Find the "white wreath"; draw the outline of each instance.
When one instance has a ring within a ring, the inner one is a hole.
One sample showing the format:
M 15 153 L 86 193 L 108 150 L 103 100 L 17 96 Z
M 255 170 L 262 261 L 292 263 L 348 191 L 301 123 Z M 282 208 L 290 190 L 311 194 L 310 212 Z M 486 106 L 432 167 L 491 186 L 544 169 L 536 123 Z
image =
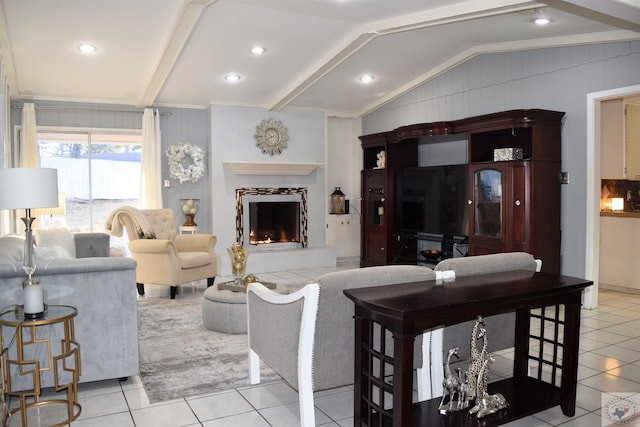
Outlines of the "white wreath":
M 187 182 L 197 182 L 203 176 L 205 171 L 204 156 L 204 150 L 196 145 L 189 143 L 180 143 L 170 146 L 166 153 L 168 161 L 170 177 L 178 180 L 182 183 Z M 191 163 L 185 168 L 183 164 L 185 157 L 191 157 Z

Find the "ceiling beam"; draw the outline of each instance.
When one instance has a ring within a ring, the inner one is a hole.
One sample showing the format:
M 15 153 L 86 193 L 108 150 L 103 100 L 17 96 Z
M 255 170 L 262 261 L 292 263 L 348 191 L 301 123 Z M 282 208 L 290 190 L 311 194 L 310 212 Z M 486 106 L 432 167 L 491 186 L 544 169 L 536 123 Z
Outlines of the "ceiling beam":
M 205 9 L 220 0 L 188 0 L 184 6 L 177 21 L 162 55 L 150 78 L 142 95 L 138 100 L 136 105 L 140 108 L 150 107 L 153 104 L 176 63 L 195 27 Z
M 362 27 L 344 44 L 334 49 L 330 54 L 310 68 L 298 79 L 282 92 L 270 103 L 269 110 L 279 110 L 283 108 L 345 60 L 365 46 L 370 41 L 377 36 L 435 26 L 472 19 L 532 9 L 541 6 L 538 2 L 519 0 L 469 0 L 465 2 L 402 16 L 367 24 Z
M 634 7 L 630 3 L 617 0 L 542 0 L 545 4 L 556 9 L 609 25 L 622 29 L 640 32 L 640 7 Z

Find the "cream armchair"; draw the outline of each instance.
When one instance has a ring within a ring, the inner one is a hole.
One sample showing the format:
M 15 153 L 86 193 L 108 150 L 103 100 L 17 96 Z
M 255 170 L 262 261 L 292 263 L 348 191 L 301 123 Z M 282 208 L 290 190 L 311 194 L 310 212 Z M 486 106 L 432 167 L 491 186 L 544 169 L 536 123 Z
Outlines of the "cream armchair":
M 118 231 L 118 226 L 125 227 L 129 241 L 129 247 L 132 257 L 137 261 L 136 274 L 136 280 L 139 294 L 144 296 L 144 284 L 154 284 L 171 286 L 171 299 L 175 298 L 178 285 L 207 278 L 207 286 L 212 286 L 217 272 L 217 260 L 215 252 L 216 236 L 209 234 L 177 235 L 173 209 L 158 209 L 138 210 L 133 208 L 125 207 L 115 211 L 110 215 L 105 228 L 112 233 Z

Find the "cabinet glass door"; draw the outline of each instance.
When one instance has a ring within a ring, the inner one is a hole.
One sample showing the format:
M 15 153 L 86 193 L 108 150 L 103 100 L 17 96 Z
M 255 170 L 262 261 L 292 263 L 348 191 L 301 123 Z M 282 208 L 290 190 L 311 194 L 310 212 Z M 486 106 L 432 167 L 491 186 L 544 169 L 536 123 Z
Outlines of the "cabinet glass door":
M 478 236 L 500 238 L 502 230 L 502 172 L 494 169 L 483 169 L 474 172 L 473 177 L 473 187 L 475 204 L 474 215 L 474 222 L 475 226 L 474 235 Z
M 384 225 L 384 208 L 383 204 L 384 200 L 384 181 L 382 173 L 375 173 L 370 175 L 368 181 L 367 196 L 368 224 L 375 225 Z

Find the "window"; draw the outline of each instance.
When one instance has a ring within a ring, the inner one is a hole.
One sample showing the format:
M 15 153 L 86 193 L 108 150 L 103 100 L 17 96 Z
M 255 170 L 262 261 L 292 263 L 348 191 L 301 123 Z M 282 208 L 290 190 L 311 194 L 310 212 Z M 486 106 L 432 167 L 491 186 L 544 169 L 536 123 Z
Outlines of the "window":
M 59 191 L 64 194 L 66 205 L 66 214 L 43 219 L 43 221 L 66 226 L 72 231 L 103 231 L 105 221 L 111 211 L 120 206 L 128 204 L 137 208 L 140 190 L 141 168 L 141 132 L 125 132 L 95 131 L 75 132 L 39 131 L 37 136 L 40 161 L 40 166 L 58 169 Z

